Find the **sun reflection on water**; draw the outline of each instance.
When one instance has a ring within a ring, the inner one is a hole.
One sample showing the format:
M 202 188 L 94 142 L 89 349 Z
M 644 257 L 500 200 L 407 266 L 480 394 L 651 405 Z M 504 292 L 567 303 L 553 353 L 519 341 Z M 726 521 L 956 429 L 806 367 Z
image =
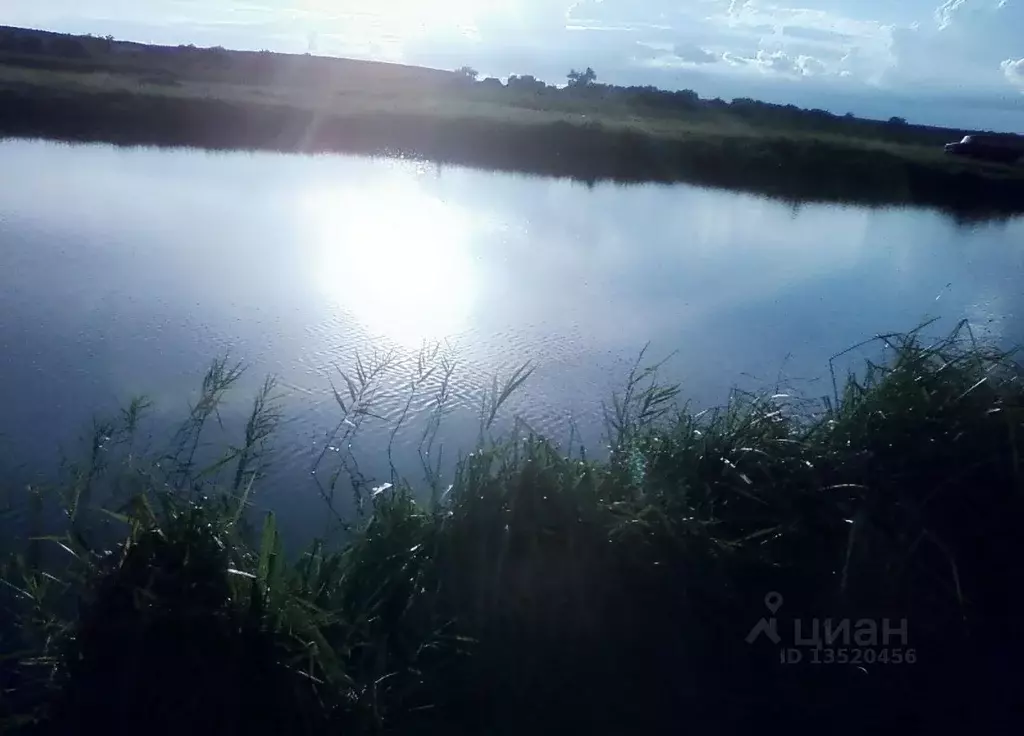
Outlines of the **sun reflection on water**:
M 315 281 L 330 300 L 353 317 L 374 337 L 381 337 L 405 347 L 416 347 L 426 340 L 439 340 L 466 329 L 474 301 L 476 281 L 469 243 L 473 230 L 470 213 L 446 203 L 409 181 L 391 180 L 362 189 L 351 187 L 314 190 L 304 199 L 303 206 L 316 243 Z

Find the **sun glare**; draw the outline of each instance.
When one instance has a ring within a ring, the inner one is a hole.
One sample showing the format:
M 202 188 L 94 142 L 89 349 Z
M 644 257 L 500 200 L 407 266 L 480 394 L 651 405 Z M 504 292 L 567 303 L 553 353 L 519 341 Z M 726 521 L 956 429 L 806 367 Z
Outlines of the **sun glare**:
M 406 347 L 416 347 L 426 340 L 442 339 L 465 329 L 471 312 L 476 284 L 468 245 L 472 230 L 468 213 L 435 198 L 411 182 L 395 181 L 367 190 L 351 188 L 315 191 L 304 202 L 319 254 L 313 267 L 318 286 L 336 305 L 350 314 L 370 333 Z

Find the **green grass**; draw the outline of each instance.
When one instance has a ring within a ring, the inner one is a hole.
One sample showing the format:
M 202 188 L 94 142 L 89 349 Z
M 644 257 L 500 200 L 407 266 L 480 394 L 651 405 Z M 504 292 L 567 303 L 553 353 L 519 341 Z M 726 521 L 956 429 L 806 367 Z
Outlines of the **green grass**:
M 19 615 L 18 641 L 7 646 L 14 676 L 4 695 L 12 721 L 33 732 L 404 733 L 552 733 L 569 728 L 602 733 L 677 733 L 681 722 L 697 731 L 744 732 L 766 727 L 859 734 L 888 717 L 911 731 L 1002 723 L 1014 699 L 1006 668 L 1024 653 L 1016 623 L 1021 601 L 1019 521 L 1024 504 L 1024 389 L 1014 356 L 980 345 L 963 325 L 949 337 L 929 341 L 924 331 L 876 338 L 873 359 L 854 375 L 836 377 L 834 393 L 822 401 L 737 392 L 717 411 L 694 413 L 641 360 L 606 409 L 610 455 L 592 460 L 534 436 L 483 441 L 460 461 L 452 479 L 414 488 L 399 477 L 367 492 L 346 537 L 286 550 L 273 515 L 253 519 L 246 506 L 259 487 L 278 413 L 272 382 L 255 399 L 243 441 L 210 466 L 198 467 L 194 450 L 219 402 L 237 378 L 236 367 L 218 360 L 207 374 L 202 394 L 159 466 L 135 450 L 132 430 L 144 405 L 130 406 L 118 422 L 102 425 L 56 497 L 65 519 L 57 534 L 32 533 L 5 570 L 5 602 Z M 772 590 L 785 595 L 782 617 L 905 619 L 918 665 L 781 666 L 775 648 L 744 642 Z M 340 385 L 335 395 L 347 427 L 371 409 L 375 362 L 367 362 Z M 485 438 L 504 401 L 529 376 L 526 367 L 495 388 L 482 409 L 481 436 Z M 452 372 L 427 360 L 419 367 L 421 380 L 436 369 L 445 386 Z M 38 509 L 56 498 L 40 489 L 30 496 Z M 443 387 L 435 401 L 443 419 Z

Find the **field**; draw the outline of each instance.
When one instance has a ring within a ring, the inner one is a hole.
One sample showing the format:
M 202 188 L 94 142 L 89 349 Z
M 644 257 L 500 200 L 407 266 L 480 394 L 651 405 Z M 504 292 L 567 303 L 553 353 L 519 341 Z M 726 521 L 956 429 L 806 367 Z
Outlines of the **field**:
M 641 359 L 607 406 L 609 457 L 593 458 L 534 436 L 494 437 L 464 455 L 453 478 L 409 483 L 400 474 L 372 489 L 352 485 L 356 509 L 340 538 L 283 541 L 272 514 L 252 513 L 281 416 L 273 380 L 255 397 L 243 434 L 212 465 L 199 465 L 196 452 L 241 369 L 220 359 L 210 366 L 197 399 L 174 437 L 147 453 L 136 434 L 148 408 L 141 399 L 103 421 L 53 486 L 14 491 L 9 501 L 25 522 L 1 575 L 0 724 L 17 733 L 422 734 L 621 733 L 749 733 L 770 724 L 785 732 L 859 735 L 891 722 L 907 733 L 1002 730 L 1019 717 L 1015 670 L 1024 652 L 1017 616 L 1022 604 L 1020 519 L 1024 508 L 1024 394 L 1021 369 L 1011 356 L 980 344 L 965 327 L 938 340 L 921 331 L 877 338 L 864 369 L 836 380 L 833 394 L 822 400 L 737 393 L 718 411 L 691 414 L 676 387 L 657 382 L 657 365 Z M 368 362 L 337 383 L 339 427 L 356 425 L 377 368 Z M 499 382 L 481 410 L 482 436 L 529 373 L 525 368 Z M 439 379 L 433 409 L 443 419 L 450 368 L 425 354 L 422 371 Z
M 88 37 L 76 38 L 15 29 L 0 29 L 0 134 L 115 143 L 399 155 L 508 171 L 573 177 L 584 181 L 685 182 L 743 190 L 793 201 L 827 201 L 882 205 L 918 204 L 936 206 L 964 218 L 1006 215 L 1024 211 L 1024 167 L 981 163 L 945 156 L 941 146 L 969 132 L 911 125 L 901 120 L 875 121 L 747 100 L 702 100 L 693 93 L 592 84 L 555 88 L 529 77 L 476 81 L 468 74 L 368 62 L 215 49 L 153 47 Z

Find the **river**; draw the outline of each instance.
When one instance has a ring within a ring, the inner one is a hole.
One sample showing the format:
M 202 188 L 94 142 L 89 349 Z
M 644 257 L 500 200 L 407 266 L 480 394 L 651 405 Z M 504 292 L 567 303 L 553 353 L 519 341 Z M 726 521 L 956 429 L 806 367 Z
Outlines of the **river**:
M 471 448 L 479 432 L 478 407 L 494 376 L 504 377 L 529 360 L 536 370 L 502 413 L 545 435 L 601 451 L 601 402 L 620 386 L 644 345 L 650 360 L 668 358 L 660 373 L 699 408 L 722 404 L 731 388 L 793 392 L 812 398 L 832 393 L 829 358 L 878 332 L 907 330 L 932 317 L 934 335 L 967 318 L 978 335 L 1010 346 L 1024 338 L 1024 220 L 964 225 L 934 211 L 792 204 L 687 186 L 586 184 L 390 160 L 123 148 L 7 140 L 0 150 L 0 461 L 8 478 L 26 478 L 88 431 L 90 418 L 142 393 L 152 400 L 157 421 L 183 416 L 210 359 L 227 354 L 250 365 L 233 406 L 240 410 L 265 374 L 276 374 L 284 421 L 276 439 L 272 477 L 289 483 L 268 483 L 260 503 L 287 506 L 293 522 L 315 514 L 319 498 L 303 489 L 341 414 L 330 384 L 348 392 L 339 370 L 352 374 L 357 354 L 367 363 L 391 355 L 372 410 L 355 441 L 371 477 L 387 477 L 383 451 L 406 404 L 425 342 L 454 363 L 450 409 L 438 437 L 450 458 Z M 415 389 L 407 418 L 392 442 L 409 471 L 437 390 L 436 375 Z

